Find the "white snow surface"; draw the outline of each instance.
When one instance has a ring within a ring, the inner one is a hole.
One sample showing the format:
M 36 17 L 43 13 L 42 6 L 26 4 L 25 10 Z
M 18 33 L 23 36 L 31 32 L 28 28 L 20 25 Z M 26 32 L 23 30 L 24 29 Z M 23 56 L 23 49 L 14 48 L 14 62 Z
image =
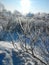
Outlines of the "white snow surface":
M 9 43 L 11 42 L 8 42 L 0 41 L 0 46 L 7 48 L 14 48 L 12 44 Z

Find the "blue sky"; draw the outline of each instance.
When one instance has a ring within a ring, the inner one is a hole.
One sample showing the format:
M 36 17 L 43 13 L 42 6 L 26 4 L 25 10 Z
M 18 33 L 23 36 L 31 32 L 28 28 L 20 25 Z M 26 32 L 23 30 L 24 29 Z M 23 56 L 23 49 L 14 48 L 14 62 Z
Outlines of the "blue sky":
M 28 12 L 36 13 L 39 12 L 44 12 L 49 13 L 49 0 L 29 0 L 30 2 L 30 7 Z M 11 10 L 13 12 L 15 10 L 17 10 L 21 12 L 21 2 L 20 4 L 21 0 L 0 0 L 0 2 L 4 4 L 4 5 L 7 10 Z M 26 4 L 25 8 L 27 6 Z

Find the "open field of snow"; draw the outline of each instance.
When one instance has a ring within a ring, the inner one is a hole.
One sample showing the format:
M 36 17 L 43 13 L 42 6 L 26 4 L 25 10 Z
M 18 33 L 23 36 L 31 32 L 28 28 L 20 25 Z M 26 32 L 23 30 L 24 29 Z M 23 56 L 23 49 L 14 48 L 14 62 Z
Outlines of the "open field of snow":
M 12 44 L 9 43 L 11 42 L 8 42 L 0 41 L 0 46 L 7 48 L 12 48 L 10 49 L 14 48 Z

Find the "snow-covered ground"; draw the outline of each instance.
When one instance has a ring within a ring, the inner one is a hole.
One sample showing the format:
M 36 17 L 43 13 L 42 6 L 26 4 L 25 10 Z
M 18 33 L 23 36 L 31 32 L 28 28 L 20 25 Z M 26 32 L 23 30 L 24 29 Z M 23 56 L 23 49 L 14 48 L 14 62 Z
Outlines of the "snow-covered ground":
M 15 50 L 11 42 L 0 41 L 0 65 L 22 65 L 23 64 L 23 60 L 20 59 L 23 59 L 16 54 L 18 54 L 18 50 Z M 19 48 L 20 50 L 20 47 L 18 43 L 17 43 Z M 19 64 L 19 62 L 20 62 L 20 63 Z
M 14 48 L 12 44 L 10 42 L 0 41 L 0 46 L 3 47 L 8 48 L 12 48 L 10 49 Z
M 24 56 L 21 55 L 21 52 L 20 54 L 18 50 L 22 50 L 24 49 L 21 49 L 20 44 L 20 42 L 16 42 L 15 45 L 16 46 L 17 44 L 18 51 L 15 47 L 14 49 L 14 45 L 13 47 L 12 42 L 10 42 L 0 41 L 0 64 L 2 65 L 31 65 L 29 64 L 34 65 L 45 65 L 38 60 L 33 57 L 29 54 L 24 52 L 23 54 Z M 42 43 L 37 43 L 34 48 L 34 55 L 43 61 L 48 65 L 49 65 L 49 54 L 48 54 L 46 49 L 42 49 L 45 47 L 43 46 L 42 48 Z M 45 55 L 44 53 L 45 51 Z M 40 51 L 39 52 L 39 50 L 40 50 Z M 7 64 L 7 63 L 8 63 L 9 64 Z

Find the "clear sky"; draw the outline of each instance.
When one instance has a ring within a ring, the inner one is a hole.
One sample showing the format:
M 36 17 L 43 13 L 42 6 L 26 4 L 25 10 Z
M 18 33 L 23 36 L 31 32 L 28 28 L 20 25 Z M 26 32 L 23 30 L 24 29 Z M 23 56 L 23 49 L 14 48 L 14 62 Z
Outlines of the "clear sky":
M 14 12 L 12 11 L 17 10 L 24 14 L 30 12 L 35 13 L 40 12 L 44 12 L 49 13 L 49 0 L 0 0 L 1 3 L 3 3 L 6 9 L 11 11 Z

